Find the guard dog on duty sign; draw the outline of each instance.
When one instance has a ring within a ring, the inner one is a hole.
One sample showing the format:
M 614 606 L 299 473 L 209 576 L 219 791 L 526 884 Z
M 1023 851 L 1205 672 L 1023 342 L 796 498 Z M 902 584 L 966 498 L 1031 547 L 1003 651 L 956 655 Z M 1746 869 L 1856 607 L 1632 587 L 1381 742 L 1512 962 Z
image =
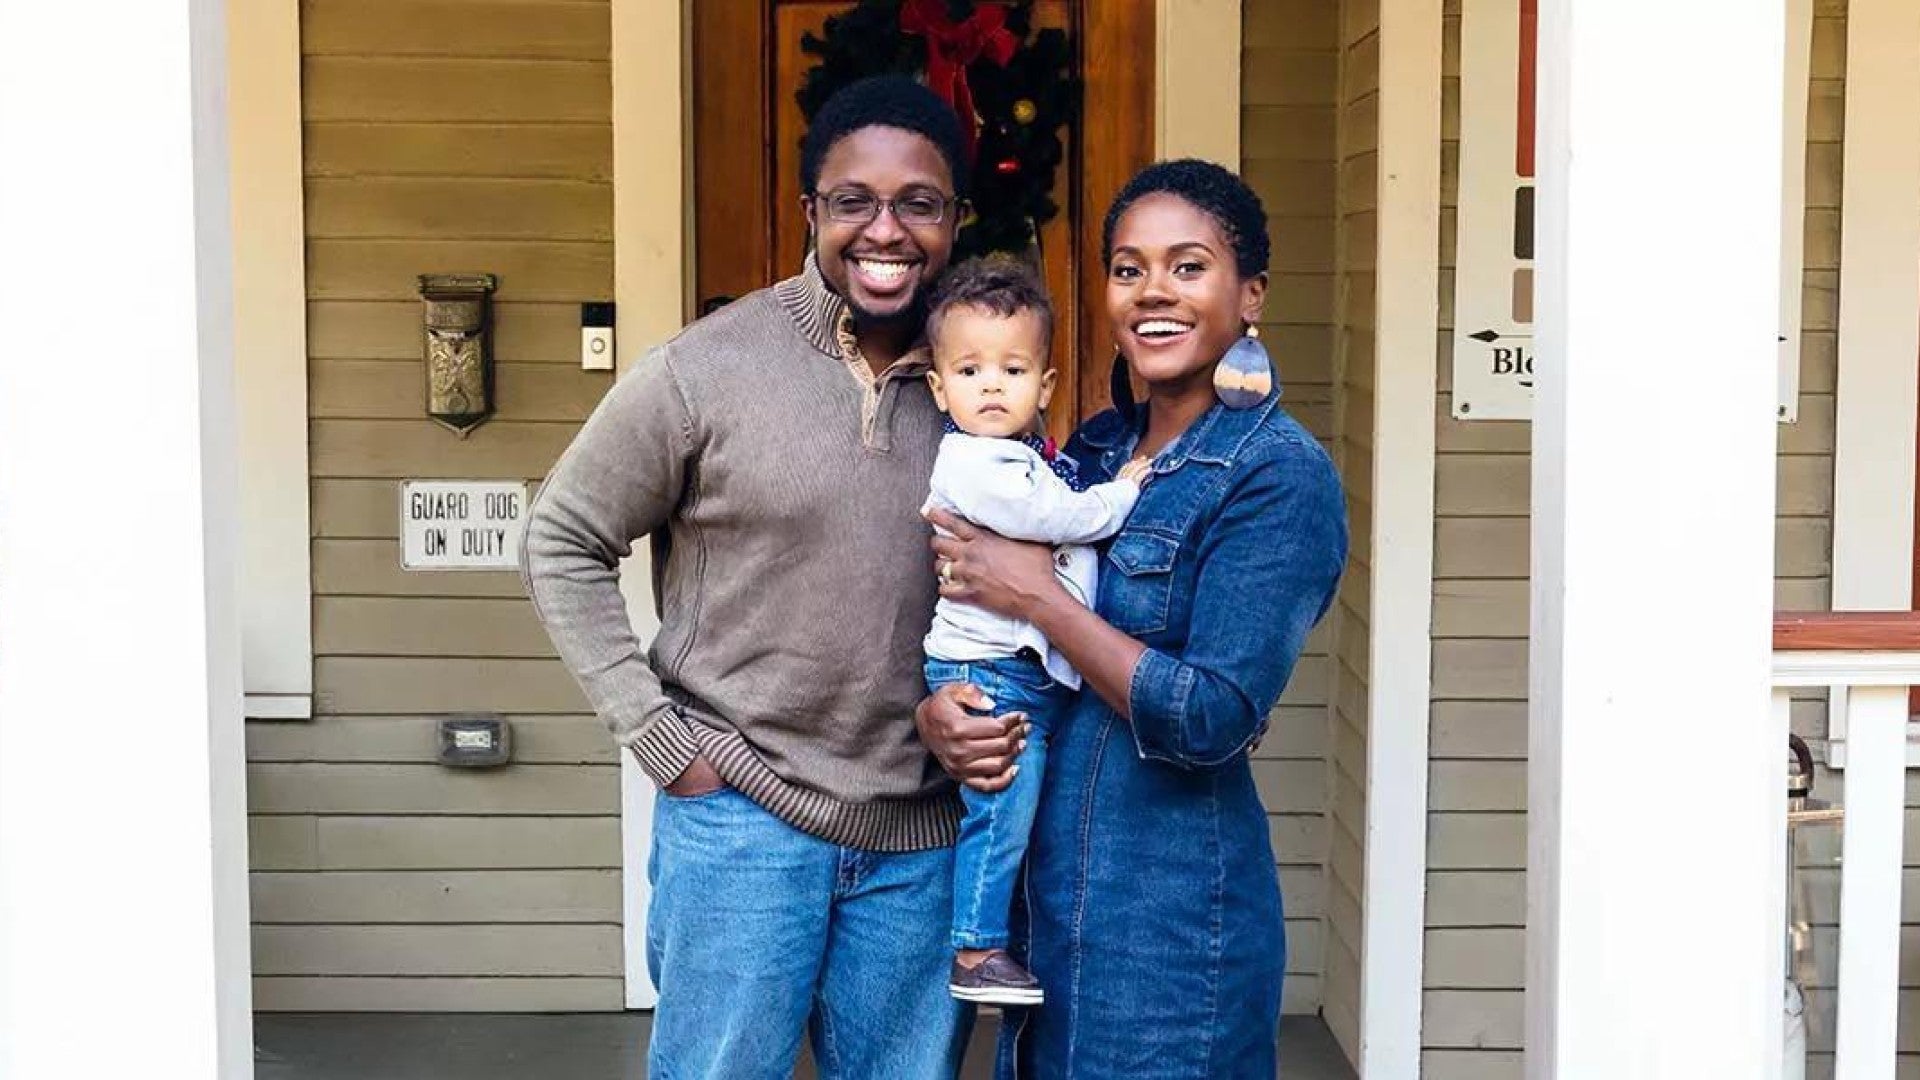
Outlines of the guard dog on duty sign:
M 459 570 L 517 570 L 529 497 L 524 481 L 415 481 L 405 481 L 401 488 L 402 566 L 407 571 Z

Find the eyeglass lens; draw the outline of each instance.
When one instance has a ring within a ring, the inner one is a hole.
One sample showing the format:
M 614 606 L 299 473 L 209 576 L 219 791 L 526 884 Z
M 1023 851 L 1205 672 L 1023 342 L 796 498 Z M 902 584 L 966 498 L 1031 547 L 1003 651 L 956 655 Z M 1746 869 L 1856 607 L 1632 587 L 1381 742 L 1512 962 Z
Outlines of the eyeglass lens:
M 939 224 L 943 220 L 948 200 L 940 194 L 929 191 L 912 191 L 887 200 L 867 192 L 855 191 L 829 192 L 822 196 L 830 219 L 842 224 L 866 224 L 876 219 L 882 208 L 889 208 L 901 224 L 911 226 Z

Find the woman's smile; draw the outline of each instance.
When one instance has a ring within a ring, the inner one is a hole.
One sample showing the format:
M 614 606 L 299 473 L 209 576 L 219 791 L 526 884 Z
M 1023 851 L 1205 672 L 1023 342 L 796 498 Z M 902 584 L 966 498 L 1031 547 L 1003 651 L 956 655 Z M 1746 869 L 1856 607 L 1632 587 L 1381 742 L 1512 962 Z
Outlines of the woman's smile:
M 1161 348 L 1183 343 L 1190 338 L 1195 327 L 1194 321 L 1177 319 L 1166 316 L 1152 316 L 1139 319 L 1129 329 L 1140 348 Z

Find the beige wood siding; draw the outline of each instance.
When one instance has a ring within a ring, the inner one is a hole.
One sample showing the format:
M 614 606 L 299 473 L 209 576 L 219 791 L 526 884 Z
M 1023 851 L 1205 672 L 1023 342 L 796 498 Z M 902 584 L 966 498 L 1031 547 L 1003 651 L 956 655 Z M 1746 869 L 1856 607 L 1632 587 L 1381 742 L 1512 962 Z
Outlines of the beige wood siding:
M 1261 332 L 1284 383 L 1285 406 L 1324 442 L 1337 439 L 1333 363 L 1337 174 L 1336 153 L 1338 33 L 1336 0 L 1246 0 L 1243 6 L 1242 171 L 1268 211 L 1272 246 L 1272 280 Z M 1327 957 L 1327 862 L 1331 834 L 1327 812 L 1330 797 L 1328 709 L 1334 683 L 1332 619 L 1316 631 L 1255 759 L 1272 822 L 1288 917 L 1289 954 L 1284 1006 L 1286 1012 L 1311 1012 L 1322 1006 Z
M 1502 972 L 1524 956 L 1525 784 L 1529 425 L 1517 422 L 1458 423 L 1450 418 L 1452 295 L 1457 197 L 1460 3 L 1448 0 L 1444 19 L 1440 380 L 1437 416 L 1433 687 L 1430 745 L 1427 925 L 1423 1017 L 1423 1074 L 1430 1077 L 1518 1077 L 1523 975 Z
M 1336 604 L 1329 767 L 1328 970 L 1324 1017 L 1351 1060 L 1359 1059 L 1365 870 L 1371 578 L 1371 548 L 1376 301 L 1380 12 L 1377 0 L 1344 0 L 1339 5 L 1340 80 L 1338 132 L 1338 194 L 1335 374 L 1334 399 L 1339 435 L 1335 450 L 1345 488 L 1350 530 L 1350 556 Z
M 1450 418 L 1452 303 L 1458 176 L 1460 3 L 1447 0 L 1444 35 L 1440 379 L 1436 484 L 1434 626 L 1423 1070 L 1426 1080 L 1517 1080 L 1521 1075 L 1525 908 L 1529 469 L 1530 426 L 1523 422 L 1457 422 Z M 1840 131 L 1845 39 L 1844 0 L 1818 0 L 1810 95 L 1800 423 L 1780 427 L 1776 592 L 1781 607 L 1824 608 L 1828 603 L 1831 557 L 1832 464 L 1839 217 Z M 1825 705 L 1811 699 L 1795 709 L 1795 729 L 1824 734 Z
M 316 708 L 312 722 L 252 723 L 248 732 L 256 1007 L 269 1010 L 602 1010 L 622 1007 L 618 765 L 609 739 L 558 662 L 513 573 L 405 573 L 398 567 L 398 483 L 405 478 L 539 479 L 611 383 L 610 375 L 579 370 L 578 303 L 613 297 L 609 10 L 603 1 L 310 0 L 302 5 Z M 499 274 L 495 325 L 496 417 L 463 441 L 425 418 L 416 274 L 451 271 Z M 464 710 L 507 713 L 514 727 L 515 763 L 499 771 L 453 771 L 433 763 L 436 716 Z

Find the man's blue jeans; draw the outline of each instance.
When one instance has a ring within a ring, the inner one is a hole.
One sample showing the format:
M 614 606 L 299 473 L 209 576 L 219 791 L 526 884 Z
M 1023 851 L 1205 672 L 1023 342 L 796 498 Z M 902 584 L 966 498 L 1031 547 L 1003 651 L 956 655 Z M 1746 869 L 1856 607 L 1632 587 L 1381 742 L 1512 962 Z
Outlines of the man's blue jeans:
M 1010 786 L 997 793 L 984 794 L 963 786 L 962 793 L 966 811 L 954 851 L 951 944 L 953 949 L 997 949 L 1010 944 L 1009 914 L 1039 800 L 1049 738 L 1054 725 L 1072 699 L 1073 691 L 1054 681 L 1040 662 L 1022 656 L 984 661 L 952 662 L 929 658 L 924 669 L 930 691 L 951 683 L 972 683 L 992 698 L 996 716 L 1019 710 L 1027 715 L 1030 728 L 1026 747 L 1016 759 L 1019 769 Z
M 951 904 L 949 848 L 894 854 L 847 849 L 793 829 L 730 787 L 712 793 L 688 798 L 658 795 L 649 876 L 653 889 L 648 921 L 648 966 L 660 993 L 649 1052 L 649 1076 L 655 1080 L 791 1080 L 803 1031 L 808 1031 L 822 1080 L 930 1080 L 955 1076 L 971 1025 L 972 1011 L 949 997 L 946 987 L 950 956 L 943 931 Z

